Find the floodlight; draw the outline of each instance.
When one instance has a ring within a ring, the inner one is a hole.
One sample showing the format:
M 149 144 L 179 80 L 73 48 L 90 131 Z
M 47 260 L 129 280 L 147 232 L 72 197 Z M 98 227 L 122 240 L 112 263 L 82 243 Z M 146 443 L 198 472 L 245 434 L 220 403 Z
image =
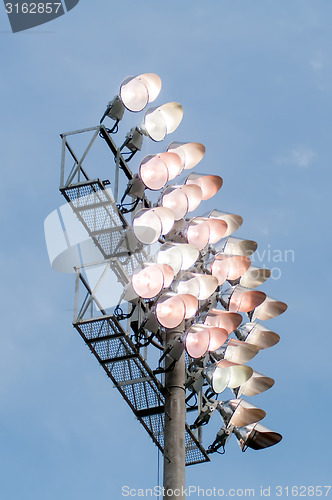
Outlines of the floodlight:
M 221 177 L 216 175 L 212 175 L 196 173 L 191 173 L 187 178 L 185 182 L 186 185 L 192 185 L 190 184 L 198 185 L 202 190 L 202 199 L 207 200 L 214 196 L 220 189 L 222 187 L 223 181 Z
M 127 77 L 122 83 L 120 89 L 120 97 L 125 107 L 130 111 L 137 112 L 143 110 L 147 104 L 154 101 L 159 95 L 161 88 L 161 78 L 157 75 L 152 73 L 148 73 L 133 77 Z
M 242 316 L 239 314 L 221 310 L 220 309 L 212 308 L 209 312 L 205 319 L 205 325 L 221 328 L 226 330 L 229 335 L 232 332 L 241 324 L 242 320 Z
M 243 453 L 248 447 L 252 449 L 257 450 L 263 449 L 274 445 L 281 441 L 282 435 L 267 428 L 260 423 L 256 423 L 241 427 L 235 427 L 233 431 L 237 438 Z
M 155 243 L 162 234 L 167 234 L 172 229 L 174 222 L 174 215 L 171 210 L 163 207 L 158 207 L 150 209 L 140 209 L 135 215 L 133 222 L 133 230 L 136 237 L 141 243 L 148 244 Z
M 226 233 L 227 233 L 228 229 L 227 223 L 223 220 L 216 219 L 212 219 L 207 217 L 197 217 L 193 220 L 198 221 L 205 222 L 209 227 L 210 234 L 208 243 L 211 244 L 217 243 L 221 238 L 224 238 Z
M 155 258 L 158 264 L 166 264 L 172 267 L 175 275 L 181 270 L 186 270 L 190 268 L 196 261 L 199 255 L 199 250 L 196 248 L 188 244 L 173 243 L 169 243 L 169 242 L 162 245 L 159 250 Z
M 174 214 L 175 220 L 179 220 L 184 218 L 187 213 L 195 210 L 198 206 L 202 199 L 202 191 L 200 187 L 195 185 L 185 186 L 171 186 L 166 189 L 163 194 L 161 200 L 161 205 L 168 208 L 172 210 Z
M 182 163 L 184 169 L 191 169 L 199 163 L 203 157 L 205 153 L 205 148 L 203 144 L 197 143 L 189 143 L 173 142 L 168 146 L 167 150 L 176 153 L 180 156 Z
M 195 302 L 195 297 L 187 297 L 191 294 L 176 294 L 169 292 L 167 292 L 158 299 L 155 309 L 156 318 L 162 326 L 169 329 L 178 327 L 182 322 L 190 314 L 194 315 L 197 309 L 198 303 L 197 298 Z
M 249 257 L 255 252 L 257 248 L 257 244 L 255 241 L 242 239 L 230 236 L 217 243 L 214 247 L 217 252 L 222 252 L 226 254 L 235 255 L 240 255 Z
M 261 305 L 257 306 L 253 312 L 252 317 L 253 321 L 257 319 L 264 321 L 278 316 L 284 313 L 287 308 L 287 304 L 276 299 L 267 296 L 265 300 Z
M 263 325 L 257 322 L 247 323 L 242 325 L 235 330 L 235 333 L 238 339 L 257 346 L 260 349 L 265 349 L 273 346 L 277 344 L 280 340 L 280 336 L 276 333 L 270 330 Z
M 148 155 L 142 160 L 139 171 L 140 177 L 147 188 L 153 190 L 158 190 L 164 187 L 167 182 L 173 179 L 180 174 L 182 169 L 180 156 L 175 153 L 161 153 L 157 155 Z
M 232 362 L 241 364 L 246 363 L 249 361 L 258 353 L 259 349 L 258 347 L 235 339 L 230 339 L 221 347 L 214 352 L 213 355 L 215 359 L 224 359 Z
M 259 268 L 254 266 L 250 266 L 246 272 L 242 274 L 239 280 L 238 279 L 239 284 L 245 287 L 250 288 L 255 288 L 259 286 L 265 282 L 271 275 L 271 271 L 266 268 Z
M 263 419 L 266 415 L 265 411 L 254 406 L 248 402 L 242 399 L 235 399 L 224 402 L 220 402 L 217 407 L 217 408 L 223 419 L 227 427 L 232 426 L 241 427 L 249 425 L 257 422 Z
M 204 249 L 208 243 L 210 238 L 210 229 L 209 225 L 205 222 L 201 220 L 193 219 L 188 225 L 184 232 L 187 239 L 188 244 L 192 245 L 200 250 Z
M 159 94 L 161 89 L 161 78 L 157 75 L 152 73 L 148 73 L 133 77 L 128 77 L 121 83 L 120 92 L 109 104 L 101 120 L 101 124 L 106 115 L 117 122 L 119 122 L 122 118 L 126 107 L 129 111 L 136 112 L 143 110 L 149 102 L 153 102 Z
M 182 120 L 183 114 L 183 109 L 180 103 L 170 102 L 161 106 L 148 109 L 145 115 L 143 124 L 140 128 L 144 134 L 150 137 L 154 141 L 159 142 L 163 140 L 167 134 L 174 132 Z
M 260 291 L 248 289 L 239 285 L 238 285 L 220 293 L 220 300 L 224 307 L 231 312 L 248 312 L 253 310 L 265 301 L 266 295 L 265 293 Z
M 205 355 L 209 351 L 214 351 L 224 344 L 229 334 L 224 330 L 220 328 L 211 327 L 201 324 L 194 324 L 183 337 L 187 353 L 193 358 L 199 358 Z
M 252 376 L 253 370 L 251 367 L 234 363 L 223 359 L 212 365 L 205 368 L 203 372 L 207 380 L 216 394 L 220 393 L 228 387 L 233 388 L 237 387 L 245 383 Z
M 213 294 L 216 289 L 218 285 L 217 279 L 213 276 L 204 274 L 194 273 L 188 273 L 183 274 L 180 279 L 175 286 L 176 291 L 180 294 L 190 294 L 195 296 L 199 300 L 206 300 Z
M 212 210 L 208 216 L 211 219 L 215 219 L 224 221 L 227 225 L 227 231 L 224 236 L 224 237 L 228 237 L 229 236 L 237 230 L 241 226 L 243 222 L 243 218 L 240 215 L 232 214 L 226 212 L 222 212 L 218 210 L 214 209 L 215 210 Z
M 149 263 L 145 263 L 142 269 L 132 275 L 132 285 L 135 292 L 141 298 L 149 299 L 159 294 L 163 287 L 169 287 L 174 277 L 174 273 L 172 268 L 166 264 L 162 264 L 164 265 Z
M 236 392 L 237 397 L 243 394 L 247 396 L 253 396 L 261 393 L 271 388 L 274 384 L 274 380 L 271 378 L 254 371 L 251 378 L 243 384 L 241 384 Z
M 221 285 L 227 280 L 235 280 L 242 276 L 249 268 L 251 263 L 250 259 L 247 257 L 239 255 L 217 254 L 212 262 L 211 269 L 212 275 L 218 279 L 218 284 Z

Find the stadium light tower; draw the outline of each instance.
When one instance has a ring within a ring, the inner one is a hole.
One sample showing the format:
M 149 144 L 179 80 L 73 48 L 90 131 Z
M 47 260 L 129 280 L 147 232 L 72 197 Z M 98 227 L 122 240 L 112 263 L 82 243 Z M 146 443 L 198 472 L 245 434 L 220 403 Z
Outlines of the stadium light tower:
M 76 273 L 74 326 L 98 361 L 164 456 L 164 499 L 184 498 L 185 466 L 210 461 L 210 454 L 222 450 L 233 433 L 242 448 L 263 449 L 279 442 L 282 436 L 259 423 L 266 413 L 240 397 L 253 396 L 272 388 L 274 380 L 255 371 L 248 364 L 259 352 L 278 343 L 280 336 L 260 322 L 278 316 L 286 310 L 286 304 L 256 289 L 270 277 L 270 270 L 252 267 L 250 257 L 257 248 L 256 242 L 232 236 L 244 222 L 241 216 L 215 209 L 204 215 L 189 215 L 218 193 L 223 183 L 221 176 L 186 171 L 194 168 L 204 157 L 206 147 L 196 142 L 173 142 L 160 153 L 146 156 L 138 162 L 133 173 L 127 164 L 141 149 L 144 136 L 159 142 L 176 130 L 182 119 L 183 109 L 179 103 L 171 102 L 146 110 L 141 126 L 133 126 L 119 147 L 114 141 L 125 111 L 139 112 L 159 96 L 162 81 L 156 74 L 150 73 L 124 79 L 118 95 L 108 104 L 98 126 L 62 134 L 62 155 L 60 189 L 67 203 L 50 214 L 45 221 L 45 235 L 51 265 L 56 271 Z M 114 182 L 89 177 L 85 166 L 87 156 L 101 137 L 115 161 Z M 211 421 L 216 409 L 224 423 L 212 444 L 206 447 L 203 443 L 202 427 Z M 71 140 L 89 136 L 82 156 L 75 153 Z M 119 203 L 120 171 L 126 177 L 126 184 Z M 147 198 L 148 191 L 160 192 L 155 204 Z M 222 401 L 218 396 L 229 389 L 233 398 Z M 114 120 L 110 129 L 104 125 L 104 120 Z

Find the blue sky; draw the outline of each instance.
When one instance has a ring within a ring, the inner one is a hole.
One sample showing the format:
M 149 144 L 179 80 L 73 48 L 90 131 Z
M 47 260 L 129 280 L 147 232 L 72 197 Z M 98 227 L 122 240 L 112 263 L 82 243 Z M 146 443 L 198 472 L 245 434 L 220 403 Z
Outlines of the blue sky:
M 329 329 L 330 283 L 328 279 L 331 238 L 330 223 L 331 93 L 332 4 L 327 0 L 258 0 L 157 2 L 125 0 L 116 2 L 82 0 L 74 10 L 44 26 L 13 35 L 3 7 L 0 12 L 1 66 L 1 152 L 0 215 L 2 231 L 1 262 L 0 437 L 0 498 L 6 500 L 86 500 L 94 498 L 121 498 L 121 487 L 146 488 L 157 485 L 157 450 L 72 327 L 74 277 L 55 273 L 49 265 L 43 234 L 43 218 L 64 202 L 58 192 L 61 145 L 59 133 L 97 124 L 108 100 L 114 96 L 125 76 L 154 71 L 162 77 L 163 87 L 158 102 L 179 101 L 184 107 L 184 120 L 169 140 L 202 142 L 208 150 L 199 170 L 219 174 L 225 181 L 220 193 L 204 206 L 241 214 L 245 221 L 237 235 L 257 241 L 264 265 L 281 269 L 281 279 L 269 280 L 263 290 L 289 304 L 287 313 L 269 322 L 269 327 L 281 335 L 281 343 L 253 359 L 251 366 L 277 380 L 274 389 L 249 400 L 267 411 L 266 425 L 284 435 L 283 442 L 268 450 L 242 453 L 233 437 L 224 456 L 214 456 L 211 463 L 187 468 L 187 484 L 210 488 L 257 488 L 269 485 L 329 485 L 330 469 L 331 355 L 332 341 Z M 267 252 L 293 250 L 295 258 L 271 263 Z M 161 148 L 146 139 L 141 157 Z M 103 165 L 103 175 L 107 177 L 109 165 Z

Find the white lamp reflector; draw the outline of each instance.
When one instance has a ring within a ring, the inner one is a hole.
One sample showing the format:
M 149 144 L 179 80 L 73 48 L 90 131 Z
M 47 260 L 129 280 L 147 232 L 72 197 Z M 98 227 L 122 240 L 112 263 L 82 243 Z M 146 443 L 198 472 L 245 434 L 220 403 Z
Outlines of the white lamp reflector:
M 143 110 L 148 103 L 154 101 L 160 93 L 161 87 L 161 80 L 159 76 L 152 73 L 144 74 L 134 77 L 127 77 L 122 83 L 120 89 L 120 97 L 125 107 L 130 111 L 137 112 Z
M 202 174 L 196 173 L 191 173 L 187 178 L 185 184 L 190 186 L 191 184 L 198 185 L 202 190 L 202 199 L 207 200 L 214 196 L 220 189 L 223 183 L 222 177 L 215 175 Z
M 175 295 L 171 296 L 168 294 L 164 294 L 158 301 L 156 305 L 156 317 L 159 323 L 164 327 L 169 329 L 174 328 L 180 325 L 184 319 L 186 313 L 185 304 L 181 297 Z
M 227 237 L 234 233 L 241 226 L 243 222 L 243 218 L 239 215 L 222 212 L 216 209 L 212 211 L 211 212 L 208 217 L 212 219 L 215 219 L 224 221 L 227 225 L 227 231 L 224 237 Z
M 153 190 L 159 190 L 165 186 L 169 179 L 169 173 L 166 165 L 161 156 L 162 155 L 150 155 L 145 157 L 142 161 L 140 166 L 139 173 L 140 177 L 147 188 Z
M 229 335 L 232 332 L 241 324 L 242 320 L 242 316 L 239 314 L 221 310 L 220 309 L 212 308 L 206 317 L 205 322 L 206 325 L 224 329 L 226 330 Z
M 254 406 L 248 402 L 242 399 L 234 399 L 219 404 L 218 409 L 224 421 L 227 426 L 233 425 L 237 427 L 247 426 L 251 424 L 256 423 L 261 420 L 266 416 L 266 412 Z
M 246 382 L 240 386 L 237 395 L 238 397 L 243 394 L 247 396 L 253 396 L 261 393 L 271 388 L 275 384 L 274 379 L 271 378 L 254 371 L 251 378 Z
M 163 207 L 157 207 L 152 209 L 142 209 L 137 212 L 133 221 L 133 230 L 136 237 L 139 241 L 145 244 L 154 244 L 162 234 L 167 234 L 172 228 L 174 224 L 174 215 L 171 210 Z
M 236 280 L 246 272 L 250 266 L 251 262 L 249 258 L 244 256 L 222 254 L 218 254 L 213 262 L 211 267 L 212 275 L 216 277 L 218 280 L 219 285 L 221 285 L 227 280 Z
M 277 344 L 280 340 L 280 336 L 276 333 L 270 330 L 263 325 L 257 322 L 249 322 L 237 328 L 235 332 L 236 336 L 241 340 L 247 343 L 255 345 L 260 349 L 265 349 L 273 346 Z
M 132 276 L 132 285 L 135 292 L 138 296 L 142 298 L 149 299 L 156 296 L 161 291 L 164 286 L 164 276 L 163 272 L 161 268 L 158 264 L 145 264 L 144 268 Z
M 282 435 L 278 433 L 267 428 L 259 423 L 252 424 L 243 427 L 235 428 L 233 432 L 234 432 L 239 442 L 242 451 L 245 451 L 248 447 L 255 450 L 265 449 L 266 448 L 274 445 L 280 442 L 282 438 Z
M 170 102 L 158 107 L 148 109 L 145 114 L 143 127 L 151 139 L 157 142 L 162 141 L 167 134 L 174 132 L 182 120 L 183 114 L 183 109 L 180 103 Z
M 287 304 L 276 299 L 270 297 L 266 297 L 265 301 L 261 305 L 257 306 L 253 314 L 252 321 L 258 319 L 263 321 L 271 319 L 280 315 L 284 313 L 287 309 Z
M 191 169 L 199 163 L 203 157 L 205 153 L 205 148 L 203 144 L 197 143 L 185 143 L 173 142 L 168 146 L 167 151 L 171 151 L 176 153 L 180 156 L 182 163 L 184 169 Z
M 250 288 L 255 288 L 259 286 L 265 282 L 271 275 L 271 271 L 266 268 L 259 268 L 254 266 L 250 266 L 246 272 L 242 275 L 239 284 L 245 287 Z

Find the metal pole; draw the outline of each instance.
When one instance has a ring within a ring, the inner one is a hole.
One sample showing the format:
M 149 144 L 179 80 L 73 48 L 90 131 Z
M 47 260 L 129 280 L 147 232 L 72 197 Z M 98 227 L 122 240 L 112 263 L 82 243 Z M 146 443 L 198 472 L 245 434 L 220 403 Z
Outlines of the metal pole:
M 176 363 L 173 369 L 165 374 L 165 418 L 164 441 L 164 499 L 170 500 L 181 499 L 185 498 L 184 492 L 185 486 L 185 426 L 186 408 L 185 399 L 186 395 L 185 390 L 185 354 L 183 352 L 180 358 Z M 178 332 L 167 333 L 167 340 L 171 340 L 178 336 Z M 172 360 L 167 356 L 166 363 L 166 368 L 171 364 Z

